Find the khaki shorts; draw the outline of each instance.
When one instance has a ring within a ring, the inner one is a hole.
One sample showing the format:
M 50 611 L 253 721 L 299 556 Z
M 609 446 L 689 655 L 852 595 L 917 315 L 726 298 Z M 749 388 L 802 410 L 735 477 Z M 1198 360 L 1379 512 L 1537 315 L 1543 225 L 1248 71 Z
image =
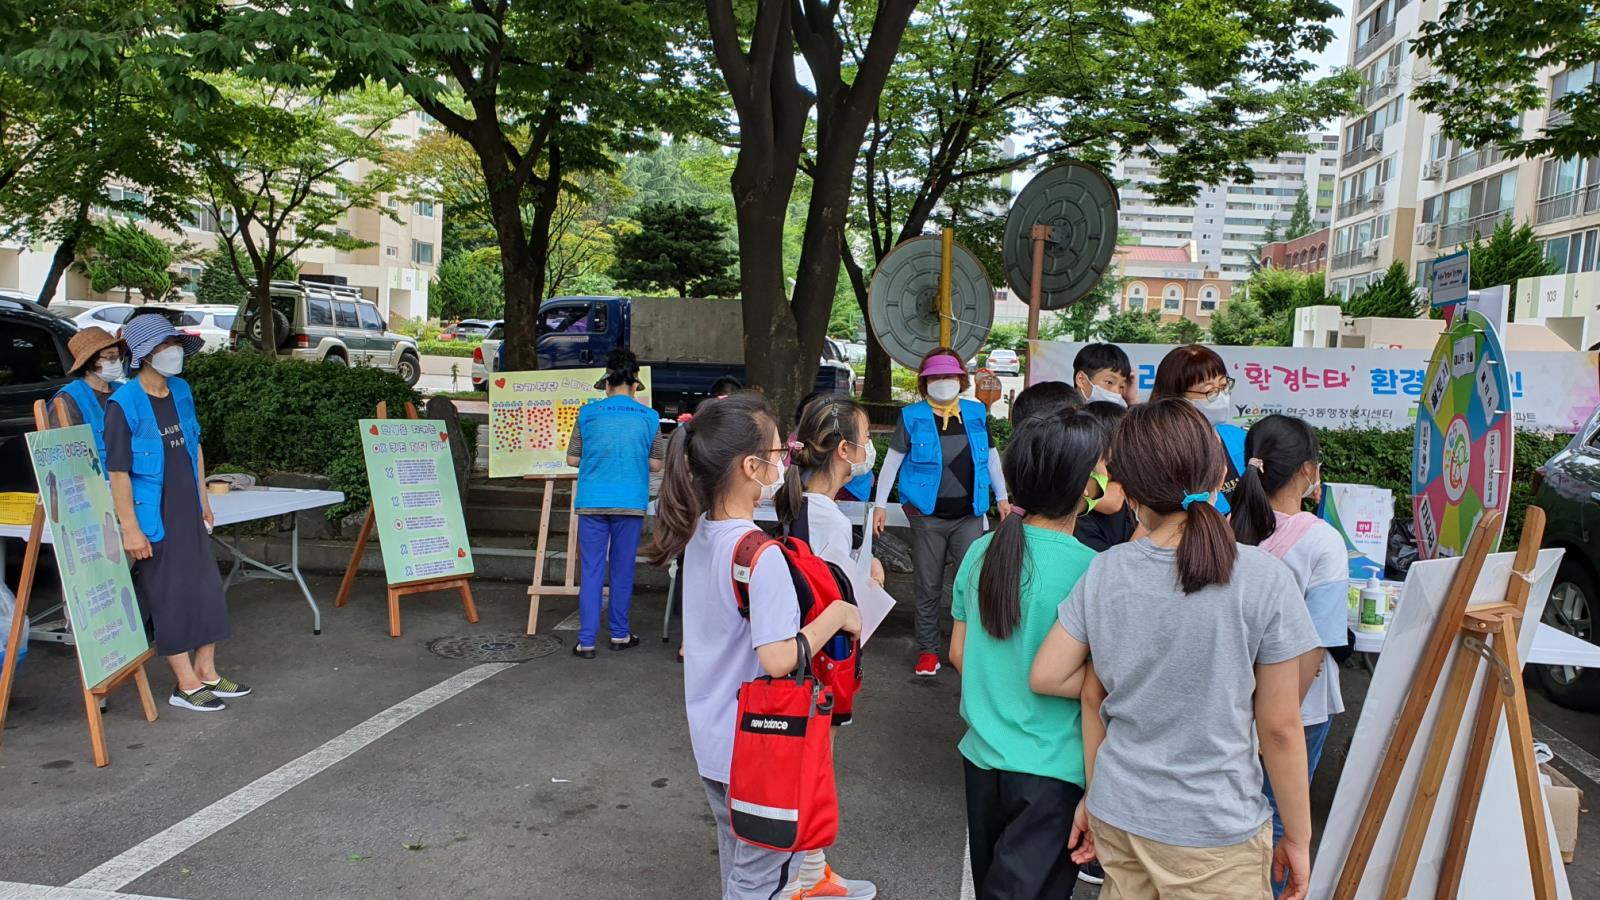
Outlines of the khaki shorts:
M 1249 840 L 1236 845 L 1214 848 L 1196 848 L 1171 845 L 1144 838 L 1111 826 L 1091 816 L 1091 827 L 1099 860 L 1107 875 L 1099 900 L 1263 900 L 1271 900 L 1270 873 L 1272 846 L 1272 833 L 1270 820 Z

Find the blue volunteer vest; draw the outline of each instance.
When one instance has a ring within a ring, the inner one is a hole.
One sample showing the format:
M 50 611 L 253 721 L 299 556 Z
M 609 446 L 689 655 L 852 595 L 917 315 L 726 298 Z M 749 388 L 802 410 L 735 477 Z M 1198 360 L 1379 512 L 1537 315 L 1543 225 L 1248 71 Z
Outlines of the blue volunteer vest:
M 945 471 L 939 427 L 931 406 L 924 401 L 902 408 L 902 420 L 910 445 L 898 475 L 898 488 L 901 500 L 925 515 L 931 515 L 938 497 L 938 488 Z M 990 449 L 985 406 L 974 400 L 960 399 L 960 409 L 973 460 L 973 516 L 986 515 L 990 504 L 990 482 L 987 463 Z
M 586 404 L 581 408 L 577 422 L 582 444 L 575 507 L 579 509 L 646 509 L 648 502 L 651 448 L 659 430 L 659 418 L 653 409 L 623 394 L 617 394 L 603 400 Z
M 1246 435 L 1245 429 L 1230 423 L 1223 423 L 1215 426 L 1225 450 L 1227 469 L 1222 489 L 1216 495 L 1214 506 L 1225 516 L 1229 514 L 1231 506 L 1227 496 L 1234 488 L 1244 468 L 1245 460 L 1244 452 Z
M 136 377 L 114 392 L 110 401 L 120 407 L 130 429 L 132 456 L 130 478 L 137 521 L 148 540 L 153 543 L 164 540 L 164 526 L 161 515 L 165 473 L 165 445 L 149 398 Z M 199 480 L 198 457 L 201 433 L 190 388 L 182 378 L 169 377 L 167 381 L 185 439 L 187 452 L 193 465 L 197 487 Z
M 103 463 L 105 458 L 104 427 L 104 411 L 94 390 L 84 379 L 80 378 L 69 383 L 58 392 L 57 397 L 64 395 L 71 399 L 78 410 L 84 423 L 91 428 L 96 448 Z

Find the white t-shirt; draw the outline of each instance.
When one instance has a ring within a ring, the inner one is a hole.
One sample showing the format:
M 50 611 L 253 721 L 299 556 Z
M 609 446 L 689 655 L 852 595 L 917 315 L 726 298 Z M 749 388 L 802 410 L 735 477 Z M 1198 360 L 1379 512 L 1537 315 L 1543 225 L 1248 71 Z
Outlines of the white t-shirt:
M 854 567 L 853 550 L 853 533 L 851 524 L 832 498 L 818 493 L 806 492 L 810 546 L 815 554 L 849 572 Z
M 684 553 L 682 576 L 685 703 L 691 741 L 700 776 L 726 784 L 730 779 L 731 759 L 737 716 L 737 692 L 743 683 L 764 674 L 754 648 L 790 639 L 800 630 L 800 610 L 788 569 L 777 547 L 769 547 L 758 557 L 750 587 L 750 618 L 740 615 L 732 583 L 732 557 L 740 538 L 757 527 L 749 519 L 712 520 L 702 517 Z
M 1305 600 L 1321 646 L 1326 648 L 1347 646 L 1348 554 L 1343 537 L 1330 525 L 1310 513 L 1301 512 L 1294 516 L 1275 511 L 1277 531 L 1261 544 L 1261 548 L 1280 558 L 1290 570 Z M 1325 649 L 1323 664 L 1302 705 L 1303 725 L 1319 724 L 1344 711 L 1338 664 Z

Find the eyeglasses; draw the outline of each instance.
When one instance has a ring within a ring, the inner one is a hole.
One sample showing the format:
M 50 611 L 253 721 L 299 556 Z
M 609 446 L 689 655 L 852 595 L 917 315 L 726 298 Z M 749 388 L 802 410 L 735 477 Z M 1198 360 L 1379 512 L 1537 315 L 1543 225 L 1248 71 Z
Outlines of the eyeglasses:
M 1228 376 L 1224 376 L 1225 382 L 1223 386 L 1201 394 L 1202 399 L 1209 401 L 1213 401 L 1224 394 L 1231 392 L 1236 384 L 1236 379 Z M 1198 388 L 1192 388 L 1185 392 L 1191 394 L 1200 392 Z
M 1104 496 L 1109 480 L 1108 475 L 1100 472 L 1091 472 L 1090 477 L 1098 486 L 1101 492 L 1101 497 L 1091 497 L 1086 494 L 1082 495 L 1086 505 L 1084 512 L 1086 514 L 1093 511 L 1099 502 Z

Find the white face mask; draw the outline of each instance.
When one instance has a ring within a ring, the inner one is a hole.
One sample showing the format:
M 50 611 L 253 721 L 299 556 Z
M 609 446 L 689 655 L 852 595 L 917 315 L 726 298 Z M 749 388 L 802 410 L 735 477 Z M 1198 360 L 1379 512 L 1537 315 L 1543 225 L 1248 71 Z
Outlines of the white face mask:
M 852 478 L 868 474 L 873 470 L 877 457 L 876 446 L 869 442 L 865 444 L 857 444 L 853 442 L 846 442 L 856 446 L 862 447 L 865 452 L 864 458 L 859 462 L 851 462 L 850 474 Z
M 103 380 L 109 383 L 119 383 L 126 380 L 125 368 L 121 359 L 115 360 L 102 360 L 97 363 L 96 374 Z
M 156 371 L 166 376 L 175 376 L 182 372 L 185 354 L 183 348 L 179 346 L 172 346 L 158 351 L 149 357 L 150 364 Z
M 1222 392 L 1212 399 L 1208 400 L 1189 400 L 1193 405 L 1202 412 L 1213 425 L 1228 423 L 1232 417 L 1231 392 Z
M 1092 388 L 1089 402 L 1102 401 L 1112 403 L 1120 407 L 1127 407 L 1126 399 L 1120 394 L 1111 391 L 1098 384 L 1091 383 Z
M 1320 467 L 1318 465 L 1315 476 L 1303 492 L 1302 499 L 1311 499 L 1321 486 Z
M 948 403 L 958 397 L 960 393 L 960 380 L 947 378 L 930 382 L 927 387 L 927 392 L 930 399 L 940 403 Z
M 786 472 L 786 467 L 784 463 L 771 461 L 762 457 L 752 456 L 748 458 L 757 460 L 766 465 L 772 466 L 777 469 L 777 477 L 773 482 L 769 483 L 757 480 L 761 486 L 760 501 L 771 501 L 783 486 Z

